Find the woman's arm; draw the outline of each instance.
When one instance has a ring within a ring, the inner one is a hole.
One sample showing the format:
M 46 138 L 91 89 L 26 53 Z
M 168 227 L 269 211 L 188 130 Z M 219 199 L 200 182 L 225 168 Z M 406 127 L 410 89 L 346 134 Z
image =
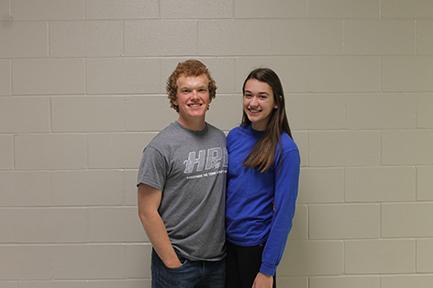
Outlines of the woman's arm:
M 277 266 L 283 254 L 288 235 L 291 229 L 296 206 L 296 202 L 298 191 L 298 187 L 300 167 L 300 158 L 298 149 L 295 149 L 281 154 L 282 158 L 275 166 L 274 214 L 272 219 L 270 232 L 262 255 L 262 263 L 260 268 L 260 272 L 270 276 L 274 275 Z

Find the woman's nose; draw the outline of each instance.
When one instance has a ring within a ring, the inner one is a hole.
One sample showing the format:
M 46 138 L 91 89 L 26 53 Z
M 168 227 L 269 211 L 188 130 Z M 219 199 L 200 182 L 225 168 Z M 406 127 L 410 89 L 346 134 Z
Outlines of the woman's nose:
M 252 106 L 256 106 L 258 103 L 258 101 L 256 97 L 252 97 L 249 104 Z

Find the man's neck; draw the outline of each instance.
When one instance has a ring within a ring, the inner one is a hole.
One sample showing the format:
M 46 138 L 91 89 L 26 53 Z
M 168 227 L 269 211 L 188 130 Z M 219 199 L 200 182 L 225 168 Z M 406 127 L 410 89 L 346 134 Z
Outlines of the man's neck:
M 199 131 L 203 130 L 206 126 L 206 123 L 204 118 L 196 119 L 184 119 L 179 117 L 177 121 L 181 126 L 187 129 L 194 131 Z

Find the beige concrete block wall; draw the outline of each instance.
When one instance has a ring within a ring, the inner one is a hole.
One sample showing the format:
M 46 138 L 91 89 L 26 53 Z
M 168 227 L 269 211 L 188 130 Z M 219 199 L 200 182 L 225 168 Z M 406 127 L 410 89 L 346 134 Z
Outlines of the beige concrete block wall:
M 270 66 L 281 76 L 287 96 L 287 108 L 293 133 L 301 151 L 301 173 L 299 199 L 292 233 L 278 271 L 279 287 L 300 288 L 408 288 L 431 288 L 433 284 L 433 0 L 201 0 L 0 0 L 0 288 L 150 288 L 150 245 L 137 217 L 135 179 L 142 148 L 161 129 L 177 117 L 165 96 L 165 80 L 178 62 L 192 57 L 201 59 L 209 66 L 218 84 L 218 94 L 208 114 L 208 121 L 226 131 L 240 123 L 240 90 L 243 79 L 253 67 Z

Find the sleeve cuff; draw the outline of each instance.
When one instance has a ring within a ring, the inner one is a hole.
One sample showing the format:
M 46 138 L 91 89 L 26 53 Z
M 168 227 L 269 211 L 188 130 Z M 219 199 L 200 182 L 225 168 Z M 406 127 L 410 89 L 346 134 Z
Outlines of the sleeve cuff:
M 261 266 L 259 271 L 264 274 L 271 276 L 275 276 L 274 275 L 276 271 L 276 267 L 277 266 L 262 262 Z

